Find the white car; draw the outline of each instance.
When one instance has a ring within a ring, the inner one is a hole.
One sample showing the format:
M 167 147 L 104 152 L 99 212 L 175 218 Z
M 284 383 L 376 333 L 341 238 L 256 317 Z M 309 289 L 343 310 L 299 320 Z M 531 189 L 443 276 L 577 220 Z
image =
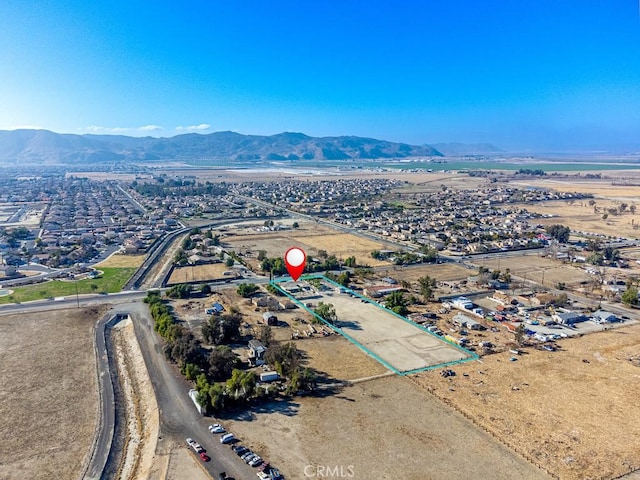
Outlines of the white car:
M 196 443 L 192 438 L 188 438 L 187 437 L 186 442 L 189 446 L 193 446 Z
M 235 439 L 234 435 L 231 433 L 225 433 L 227 434 L 223 434 L 220 438 L 220 443 L 227 444 L 233 442 Z
M 271 477 L 267 474 L 266 473 L 261 471 L 262 472 L 257 472 L 257 475 L 260 480 L 271 480 Z
M 254 458 L 249 461 L 248 464 L 253 467 L 256 467 L 262 463 L 263 461 L 260 456 L 256 455 L 255 454 Z
M 220 433 L 225 433 L 226 431 L 222 425 L 218 424 L 212 424 L 214 425 L 210 425 L 208 428 L 210 432 L 215 434 Z

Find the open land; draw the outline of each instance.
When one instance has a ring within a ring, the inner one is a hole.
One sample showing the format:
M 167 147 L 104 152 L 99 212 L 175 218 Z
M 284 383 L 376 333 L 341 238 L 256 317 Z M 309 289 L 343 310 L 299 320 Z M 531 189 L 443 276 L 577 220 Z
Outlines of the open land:
M 301 479 L 318 467 L 342 468 L 345 475 L 351 470 L 356 479 L 368 478 L 375 472 L 375 478 L 386 479 L 404 478 L 411 480 L 477 478 L 508 479 L 539 479 L 548 478 L 543 472 L 521 458 L 405 378 L 395 376 L 358 383 L 330 396 L 302 397 L 290 401 L 273 402 L 247 412 L 224 414 L 223 423 L 235 434 L 247 439 L 244 443 L 263 457 L 278 465 L 289 478 Z
M 389 261 L 382 261 L 371 258 L 371 251 L 389 248 L 389 245 L 352 234 L 340 233 L 324 225 L 317 225 L 310 222 L 300 221 L 300 229 L 270 232 L 251 232 L 246 228 L 241 231 L 235 231 L 233 236 L 225 236 L 222 242 L 234 250 L 243 254 L 248 262 L 257 267 L 259 262 L 255 256 L 259 250 L 265 250 L 268 257 L 281 257 L 289 247 L 297 246 L 305 250 L 309 256 L 317 256 L 320 250 L 324 250 L 330 255 L 334 255 L 341 260 L 354 255 L 359 264 L 372 266 L 389 265 Z
M 78 478 L 89 453 L 97 423 L 98 397 L 93 335 L 95 322 L 101 315 L 101 309 L 85 309 L 53 310 L 44 315 L 40 313 L 0 316 L 0 421 L 0 479 L 19 479 Z
M 640 411 L 633 407 L 640 392 L 640 325 L 635 325 L 565 340 L 560 351 L 552 352 L 529 350 L 515 362 L 510 362 L 508 353 L 485 357 L 482 364 L 472 363 L 455 367 L 456 377 L 443 378 L 435 372 L 419 373 L 416 378 L 420 384 L 522 454 L 564 479 L 610 478 L 618 476 L 640 467 L 640 452 L 634 439 L 640 435 Z
M 210 281 L 235 278 L 235 273 L 233 270 L 221 263 L 216 263 L 214 264 L 207 264 L 179 267 L 174 268 L 167 283 L 169 285 L 173 285 L 181 283 L 197 282 L 202 281 Z M 225 276 L 225 272 L 233 273 L 233 275 Z
M 617 204 L 610 201 L 597 200 L 598 213 L 594 213 L 593 207 L 589 206 L 587 201 L 583 201 L 570 204 L 565 201 L 555 201 L 526 204 L 515 204 L 515 206 L 528 209 L 528 211 L 544 215 L 553 215 L 549 218 L 536 218 L 531 221 L 544 225 L 561 224 L 569 226 L 572 230 L 593 233 L 599 233 L 615 237 L 623 237 L 635 239 L 640 239 L 640 230 L 633 228 L 640 220 L 640 214 L 634 215 L 629 212 L 619 215 L 610 215 L 603 220 L 604 209 L 611 207 L 616 208 Z
M 105 267 L 122 268 L 135 267 L 139 267 L 144 261 L 146 255 L 141 254 L 131 255 L 117 254 L 113 254 L 103 261 L 95 265 L 96 268 Z

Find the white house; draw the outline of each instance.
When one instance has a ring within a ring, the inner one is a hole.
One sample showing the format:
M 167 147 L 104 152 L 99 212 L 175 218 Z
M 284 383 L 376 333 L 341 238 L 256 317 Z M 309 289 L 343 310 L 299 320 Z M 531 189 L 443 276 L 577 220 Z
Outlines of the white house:
M 610 323 L 618 321 L 616 315 L 610 312 L 602 310 L 597 310 L 599 311 L 594 312 L 591 317 L 595 323 Z

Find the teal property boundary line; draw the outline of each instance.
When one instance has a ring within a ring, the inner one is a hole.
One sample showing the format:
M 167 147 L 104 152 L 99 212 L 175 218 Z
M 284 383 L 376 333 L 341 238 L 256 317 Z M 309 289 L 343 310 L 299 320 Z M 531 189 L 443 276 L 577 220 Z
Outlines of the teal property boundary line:
M 406 371 L 400 371 L 349 335 L 340 328 L 328 322 L 318 315 L 301 301 L 294 297 L 277 284 L 281 283 L 294 281 L 291 277 L 283 277 L 269 281 L 271 285 L 301 308 L 308 312 L 333 331 L 341 335 L 353 344 L 387 368 L 398 375 L 403 376 L 440 368 L 456 365 L 479 359 L 477 354 L 441 338 L 420 325 L 415 323 L 391 310 L 350 289 L 339 284 L 321 274 L 302 275 L 301 280 L 306 280 L 319 279 L 327 282 L 344 291 L 365 301 L 389 313 L 416 328 L 461 351 L 469 357 L 461 359 Z

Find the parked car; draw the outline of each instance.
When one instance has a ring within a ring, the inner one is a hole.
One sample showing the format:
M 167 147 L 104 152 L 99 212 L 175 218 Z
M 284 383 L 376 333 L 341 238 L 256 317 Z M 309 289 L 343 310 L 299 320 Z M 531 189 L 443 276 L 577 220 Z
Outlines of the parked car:
M 245 461 L 246 461 L 246 459 L 254 455 L 252 451 L 248 450 L 246 450 L 248 451 L 241 455 L 241 459 Z
M 206 462 L 210 461 L 210 457 L 204 452 L 201 452 L 199 455 L 201 459 L 205 462 Z
M 249 461 L 248 464 L 253 467 L 256 467 L 262 463 L 263 463 L 263 461 L 261 457 L 257 455 L 255 455 L 254 458 Z
M 239 445 L 237 446 L 235 445 L 231 447 L 234 452 L 235 453 L 239 456 L 241 456 L 250 451 L 249 450 L 247 447 Z
M 215 434 L 220 433 L 225 433 L 226 431 L 222 425 L 218 424 L 212 424 L 214 425 L 210 425 L 208 428 L 210 432 Z
M 258 457 L 257 455 L 253 453 L 250 453 L 245 456 L 242 457 L 245 463 L 249 464 L 252 461 L 257 457 Z
M 227 434 L 223 434 L 220 438 L 220 443 L 226 444 L 231 443 L 236 440 L 233 434 L 231 433 L 225 433 Z
M 260 480 L 271 480 L 271 477 L 267 474 L 262 471 L 258 471 L 260 472 L 257 472 L 257 475 Z

